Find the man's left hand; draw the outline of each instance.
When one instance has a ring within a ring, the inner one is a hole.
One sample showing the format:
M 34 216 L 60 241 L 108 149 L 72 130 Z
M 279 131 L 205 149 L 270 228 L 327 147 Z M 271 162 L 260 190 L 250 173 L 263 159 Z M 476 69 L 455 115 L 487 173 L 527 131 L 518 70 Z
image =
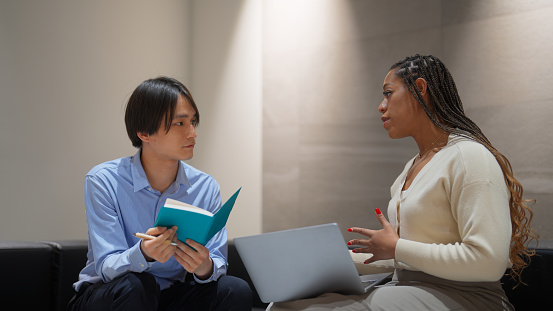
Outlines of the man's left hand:
M 177 261 L 187 271 L 195 274 L 198 279 L 203 280 L 207 279 L 213 274 L 213 262 L 209 255 L 209 250 L 202 245 L 192 240 L 188 239 L 186 241 L 187 244 L 177 241 L 178 247 L 176 248 L 174 256 Z

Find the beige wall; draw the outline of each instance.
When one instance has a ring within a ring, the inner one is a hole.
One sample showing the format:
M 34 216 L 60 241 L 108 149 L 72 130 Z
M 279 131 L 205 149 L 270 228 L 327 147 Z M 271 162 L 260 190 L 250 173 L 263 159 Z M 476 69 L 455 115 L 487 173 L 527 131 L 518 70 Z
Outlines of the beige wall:
M 136 153 L 126 135 L 123 118 L 123 107 L 131 92 L 143 80 L 160 75 L 174 76 L 190 87 L 202 113 L 202 121 L 193 165 L 215 176 L 221 185 L 223 200 L 241 185 L 243 189 L 228 223 L 231 236 L 259 233 L 261 229 L 261 77 L 260 1 L 148 1 L 144 0 L 102 1 L 37 1 L 0 1 L 0 129 L 2 133 L 0 155 L 0 240 L 39 240 L 86 239 L 87 233 L 83 202 L 83 180 L 85 173 L 98 163 Z
M 537 198 L 535 225 L 545 239 L 553 239 L 550 225 L 553 188 L 551 121 L 553 95 L 547 70 L 551 68 L 552 30 L 553 3 L 549 1 L 458 1 L 240 0 L 98 1 L 78 2 L 57 0 L 46 3 L 38 1 L 0 1 L 0 128 L 2 132 L 0 155 L 0 240 L 86 239 L 82 186 L 83 175 L 95 164 L 134 153 L 123 128 L 123 106 L 129 94 L 144 79 L 163 74 L 174 76 L 190 86 L 202 112 L 198 146 L 192 164 L 214 176 L 221 183 L 223 200 L 239 187 L 244 187 L 228 225 L 231 237 L 334 221 L 344 228 L 351 225 L 377 227 L 372 210 L 387 205 L 390 184 L 416 148 L 410 140 L 390 141 L 381 126 L 376 108 L 381 99 L 381 82 L 391 63 L 413 53 L 432 53 L 442 58 L 453 72 L 469 115 L 480 124 L 495 145 L 511 159 L 515 172 L 526 187 L 527 198 Z
M 553 129 L 553 93 L 549 71 L 552 67 L 553 43 L 547 39 L 553 37 L 553 1 L 427 1 L 351 1 L 309 0 L 297 1 L 269 0 L 264 2 L 263 121 L 263 230 L 270 231 L 337 221 L 343 230 L 352 226 L 380 228 L 374 216 L 374 207 L 385 208 L 390 197 L 389 187 L 409 159 L 418 151 L 412 139 L 390 140 L 382 127 L 377 107 L 382 99 L 382 82 L 391 64 L 415 53 L 436 55 L 446 63 L 455 78 L 468 115 L 476 121 L 498 149 L 510 158 L 516 175 L 526 188 L 526 198 L 536 198 L 534 226 L 544 239 L 553 239 L 553 230 L 549 224 L 553 216 L 553 172 L 551 168 Z M 353 237 L 346 232 L 346 239 Z
M 189 41 L 188 2 L 175 0 L 156 3 L 149 1 L 80 1 L 59 0 L 55 1 L 0 1 L 0 127 L 1 131 L 0 194 L 0 240 L 15 240 L 75 239 L 87 237 L 83 200 L 83 176 L 95 165 L 108 160 L 134 154 L 135 150 L 129 143 L 123 123 L 123 109 L 126 99 L 137 85 L 144 80 L 161 74 L 174 76 L 186 83 L 191 80 L 189 73 Z
M 222 199 L 226 201 L 239 187 L 243 187 L 229 219 L 227 227 L 230 238 L 261 233 L 262 197 L 262 172 L 261 134 L 262 118 L 262 43 L 261 12 L 262 2 L 255 0 L 227 0 L 207 1 L 199 0 L 193 2 L 193 24 L 191 52 L 192 56 L 193 93 L 196 101 L 202 103 L 201 124 L 198 130 L 198 141 L 195 158 L 190 163 L 213 175 L 221 186 Z

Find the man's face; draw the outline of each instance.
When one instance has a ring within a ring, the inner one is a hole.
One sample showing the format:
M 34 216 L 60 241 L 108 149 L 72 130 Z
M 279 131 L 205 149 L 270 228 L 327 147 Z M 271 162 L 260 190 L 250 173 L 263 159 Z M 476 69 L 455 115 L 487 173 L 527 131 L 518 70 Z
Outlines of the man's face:
M 183 96 L 179 96 L 175 110 L 174 116 L 169 130 L 166 134 L 165 127 L 166 122 L 164 117 L 156 133 L 149 135 L 148 141 L 143 144 L 145 148 L 149 148 L 152 153 L 160 160 L 190 160 L 193 156 L 193 152 L 197 135 L 195 127 L 196 125 L 196 112 L 188 101 Z

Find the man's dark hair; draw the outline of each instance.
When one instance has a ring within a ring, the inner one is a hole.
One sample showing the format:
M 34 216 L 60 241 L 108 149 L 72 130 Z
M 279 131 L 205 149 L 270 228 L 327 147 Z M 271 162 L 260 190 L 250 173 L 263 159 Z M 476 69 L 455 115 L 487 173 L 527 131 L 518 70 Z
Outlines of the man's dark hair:
M 125 122 L 127 133 L 134 147 L 139 148 L 142 146 L 142 141 L 137 135 L 137 133 L 144 133 L 151 135 L 156 134 L 165 116 L 165 132 L 167 133 L 170 128 L 179 96 L 183 96 L 190 104 L 196 113 L 194 127 L 199 124 L 200 117 L 198 109 L 189 90 L 180 82 L 173 78 L 161 76 L 156 78 L 147 80 L 141 83 L 134 91 L 131 95 L 126 106 L 125 117 Z

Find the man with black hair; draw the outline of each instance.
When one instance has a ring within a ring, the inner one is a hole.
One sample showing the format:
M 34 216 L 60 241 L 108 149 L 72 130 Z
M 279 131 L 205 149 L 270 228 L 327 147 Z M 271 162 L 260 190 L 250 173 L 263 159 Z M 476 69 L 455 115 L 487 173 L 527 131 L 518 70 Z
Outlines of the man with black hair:
M 69 310 L 252 310 L 252 293 L 247 283 L 241 279 L 226 275 L 227 233 L 225 227 L 204 246 L 192 240 L 187 240 L 186 244 L 176 239 L 177 227 L 168 228 L 154 227 L 156 215 L 167 198 L 175 199 L 214 212 L 221 207 L 220 188 L 214 178 L 183 162 L 192 158 L 197 135 L 196 128 L 199 123 L 199 111 L 188 89 L 177 80 L 165 76 L 145 81 L 137 87 L 129 99 L 125 114 L 125 122 L 128 135 L 133 145 L 139 149 L 135 155 L 107 162 L 94 167 L 85 177 L 85 203 L 89 240 L 88 261 L 74 286 L 77 292 L 69 304 Z M 150 240 L 142 240 L 132 235 L 137 232 L 144 232 L 157 238 Z M 172 245 L 166 241 L 175 241 L 178 246 Z

